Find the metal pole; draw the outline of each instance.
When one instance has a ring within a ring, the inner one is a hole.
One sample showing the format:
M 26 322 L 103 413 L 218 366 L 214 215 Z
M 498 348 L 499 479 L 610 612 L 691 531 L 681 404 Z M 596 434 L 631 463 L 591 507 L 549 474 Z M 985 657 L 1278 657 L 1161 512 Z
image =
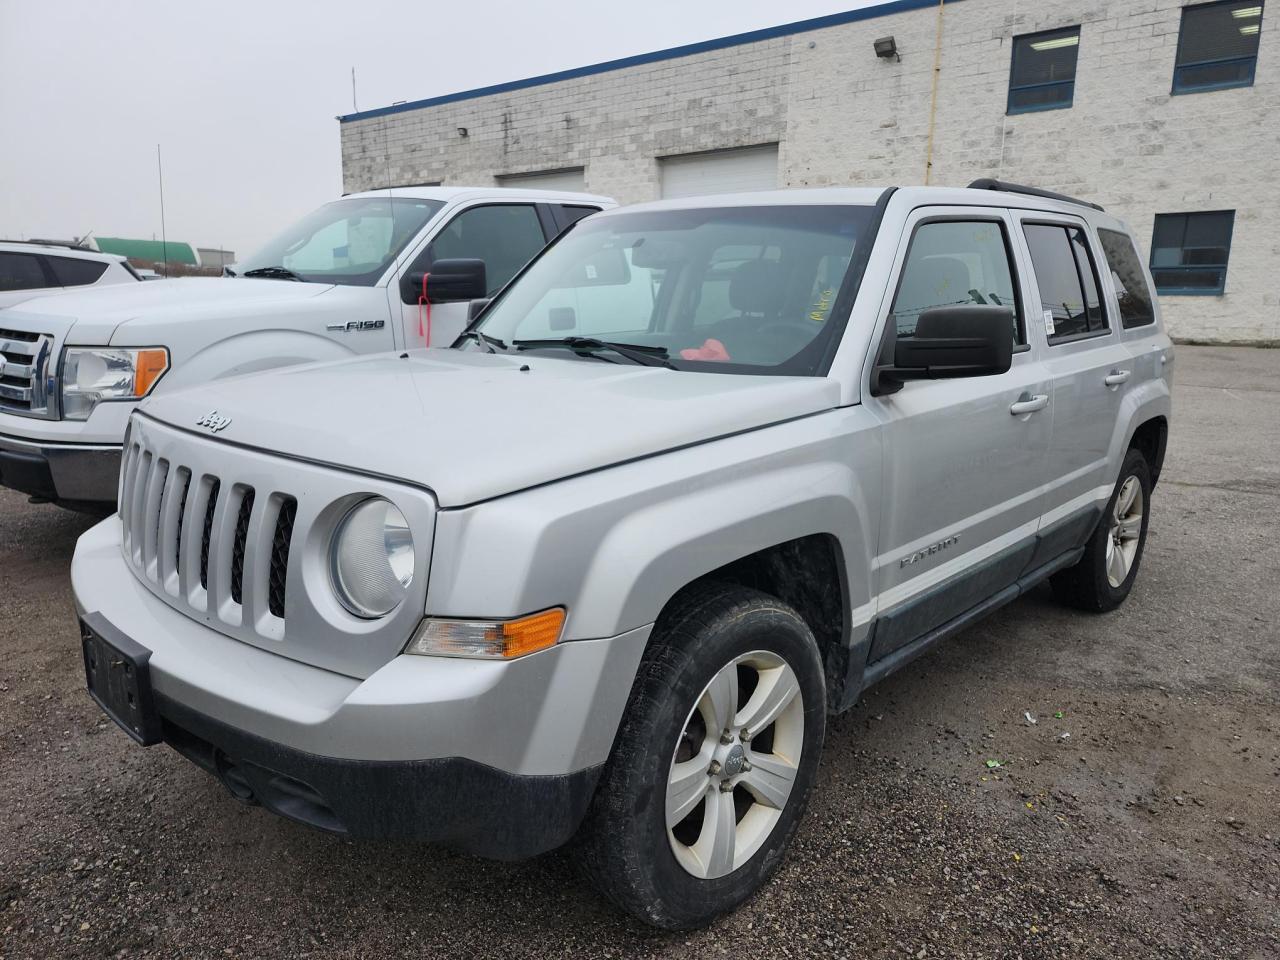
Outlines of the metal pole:
M 162 247 L 162 255 L 164 266 L 164 276 L 168 278 L 167 239 L 165 220 L 163 178 L 160 144 L 157 144 L 157 158 L 160 204 Z
M 929 185 L 931 176 L 933 159 L 934 136 L 942 44 L 943 24 L 944 9 L 946 0 L 939 0 L 938 6 L 931 97 L 928 125 L 928 135 L 924 184 Z

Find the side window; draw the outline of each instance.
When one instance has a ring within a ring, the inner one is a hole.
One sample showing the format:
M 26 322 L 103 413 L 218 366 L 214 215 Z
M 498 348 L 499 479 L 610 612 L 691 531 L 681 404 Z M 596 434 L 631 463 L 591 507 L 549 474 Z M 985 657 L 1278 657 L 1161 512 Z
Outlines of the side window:
M 54 256 L 46 258 L 60 284 L 64 286 L 75 286 L 93 284 L 104 274 L 108 266 L 105 262 Z
M 469 208 L 456 216 L 433 240 L 429 249 L 430 260 L 465 258 L 476 258 L 485 260 L 489 295 L 493 295 L 545 246 L 546 242 L 534 205 L 502 204 Z
M 1122 324 L 1125 328 L 1138 327 L 1154 322 L 1155 317 L 1151 296 L 1143 272 L 1140 259 L 1131 239 L 1123 233 L 1099 228 L 1098 235 L 1117 296 Z
M 1098 282 L 1084 233 L 1080 228 L 1049 224 L 1024 224 L 1024 233 L 1029 247 L 1047 333 L 1051 342 L 1086 334 L 1101 332 L 1108 328 L 1100 300 Z
M 912 238 L 892 308 L 892 315 L 899 337 L 913 337 L 921 313 L 933 307 L 967 304 L 1008 306 L 1014 311 L 1013 330 L 1014 344 L 1025 344 L 1024 328 L 1014 287 L 1012 266 L 1002 224 L 995 221 L 939 221 L 920 225 Z
M 36 257 L 29 254 L 0 252 L 0 291 L 13 291 L 46 288 L 49 284 Z

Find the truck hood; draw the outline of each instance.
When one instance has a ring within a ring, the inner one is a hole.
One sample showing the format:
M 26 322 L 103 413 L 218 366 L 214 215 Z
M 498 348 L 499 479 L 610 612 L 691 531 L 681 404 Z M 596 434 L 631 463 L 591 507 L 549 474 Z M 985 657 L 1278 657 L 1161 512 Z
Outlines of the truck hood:
M 335 363 L 309 365 L 220 381 L 150 398 L 141 408 L 147 415 L 187 431 L 208 432 L 196 423 L 213 412 L 231 421 L 216 434 L 217 439 L 427 486 L 444 508 L 465 505 L 603 467 L 829 409 L 839 402 L 838 384 L 829 379 L 696 373 L 558 357 L 419 350 L 405 356 L 386 354 Z
M 123 325 L 140 329 L 159 319 L 166 323 L 223 318 L 232 315 L 253 315 L 287 304 L 316 297 L 334 289 L 332 285 L 275 280 L 195 277 L 101 286 L 33 298 L 2 312 L 6 327 L 53 334 L 60 342 L 83 345 L 108 345 Z M 117 338 L 117 342 L 144 346 L 145 331 L 130 328 L 127 336 Z

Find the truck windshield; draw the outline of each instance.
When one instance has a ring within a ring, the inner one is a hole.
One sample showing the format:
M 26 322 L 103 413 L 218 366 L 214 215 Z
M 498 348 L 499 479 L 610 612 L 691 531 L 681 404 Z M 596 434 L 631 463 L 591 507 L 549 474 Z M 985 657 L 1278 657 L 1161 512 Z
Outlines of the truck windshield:
M 490 306 L 477 329 L 486 336 L 469 338 L 464 350 L 493 350 L 498 342 L 509 350 L 550 351 L 587 360 L 627 361 L 626 355 L 607 345 L 637 348 L 677 369 L 754 374 L 817 375 L 845 320 L 833 312 L 857 244 L 870 241 L 863 235 L 872 217 L 873 207 L 796 204 L 627 212 L 586 219 L 542 255 Z
M 404 248 L 443 206 L 443 201 L 405 197 L 379 196 L 343 199 L 326 204 L 303 218 L 251 256 L 236 265 L 237 273 L 275 279 L 298 279 L 303 281 L 373 287 Z

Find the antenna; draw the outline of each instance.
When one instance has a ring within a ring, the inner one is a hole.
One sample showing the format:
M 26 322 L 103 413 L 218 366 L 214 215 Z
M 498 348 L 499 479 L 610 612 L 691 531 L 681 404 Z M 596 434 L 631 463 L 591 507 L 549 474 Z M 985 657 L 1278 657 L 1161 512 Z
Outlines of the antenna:
M 352 92 L 353 104 L 353 113 L 359 113 L 356 96 L 356 74 L 354 66 L 351 69 Z
M 161 231 L 162 243 L 162 255 L 164 266 L 164 276 L 168 278 L 167 237 L 165 223 L 163 177 L 160 145 L 157 143 L 157 158 L 160 204 Z

